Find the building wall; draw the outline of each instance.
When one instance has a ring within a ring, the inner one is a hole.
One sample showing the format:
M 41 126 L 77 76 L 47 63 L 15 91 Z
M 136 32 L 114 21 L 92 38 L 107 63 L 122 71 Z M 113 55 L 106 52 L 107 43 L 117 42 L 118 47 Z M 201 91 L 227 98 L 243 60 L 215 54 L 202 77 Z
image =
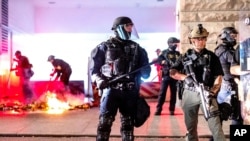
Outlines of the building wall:
M 30 58 L 30 54 L 28 54 L 29 50 L 31 50 L 33 49 L 34 39 L 33 40 L 34 34 L 34 15 L 35 17 L 34 8 L 32 2 L 32 0 L 17 0 L 19 1 L 13 0 L 9 0 L 9 28 L 12 33 L 12 54 L 13 56 L 16 50 L 20 50 L 21 51 L 23 55 L 25 55 L 29 58 Z
M 31 0 L 9 0 L 9 25 L 12 30 L 18 34 L 30 34 L 34 33 L 34 8 Z
M 250 0 L 179 0 L 178 4 L 179 4 L 178 22 L 180 30 L 181 44 L 182 50 L 184 51 L 191 47 L 188 39 L 188 35 L 191 29 L 195 27 L 200 23 L 207 29 L 210 34 L 209 35 L 207 43 L 207 48 L 213 51 L 216 46 L 217 37 L 223 27 L 232 26 L 239 30 L 241 37 L 247 35 L 244 35 L 245 29 L 250 28 L 244 25 L 244 18 L 250 16 Z

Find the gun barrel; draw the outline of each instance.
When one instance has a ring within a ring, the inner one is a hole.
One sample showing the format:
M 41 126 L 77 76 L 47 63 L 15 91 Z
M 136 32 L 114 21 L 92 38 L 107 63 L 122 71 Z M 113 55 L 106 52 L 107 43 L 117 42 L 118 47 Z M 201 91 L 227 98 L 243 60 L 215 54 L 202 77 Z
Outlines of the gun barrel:
M 211 117 L 210 116 L 209 112 L 207 108 L 208 108 L 207 105 L 207 104 L 204 92 L 204 85 L 200 83 L 200 84 L 197 85 L 197 89 L 198 89 L 201 100 L 203 111 L 205 119 L 207 120 Z
M 139 71 L 144 68 L 149 66 L 158 62 L 158 60 L 154 60 L 156 61 L 153 61 L 149 63 L 148 64 L 141 67 L 133 71 L 126 74 L 121 75 L 113 79 L 108 82 L 110 84 L 120 79 L 130 75 Z

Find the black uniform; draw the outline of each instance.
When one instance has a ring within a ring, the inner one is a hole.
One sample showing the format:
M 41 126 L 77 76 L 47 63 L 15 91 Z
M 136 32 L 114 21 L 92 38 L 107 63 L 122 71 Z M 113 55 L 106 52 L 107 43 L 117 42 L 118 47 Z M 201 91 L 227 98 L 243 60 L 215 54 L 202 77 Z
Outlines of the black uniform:
M 54 61 L 52 63 L 57 74 L 56 78 L 57 77 L 60 77 L 60 81 L 66 86 L 68 86 L 71 73 L 72 73 L 72 70 L 69 64 L 63 60 L 61 59 L 54 59 Z M 56 68 L 59 66 L 62 68 L 60 69 Z
M 97 141 L 108 141 L 111 130 L 111 127 L 116 115 L 118 110 L 121 114 L 121 132 L 123 141 L 131 141 L 135 139 L 133 134 L 134 128 L 134 112 L 136 106 L 136 102 L 139 96 L 139 90 L 141 81 L 141 77 L 148 78 L 150 74 L 151 70 L 150 65 L 137 72 L 117 80 L 109 84 L 105 87 L 98 86 L 103 92 L 101 99 L 100 112 L 99 122 L 97 130 Z M 96 82 L 100 81 L 104 81 L 108 82 L 120 76 L 131 72 L 148 64 L 148 59 L 147 52 L 135 42 L 128 40 L 122 40 L 117 37 L 116 38 L 112 38 L 104 42 L 99 45 L 92 51 L 91 58 L 91 64 L 90 71 Z
M 176 84 L 177 80 L 174 79 L 169 76 L 169 70 L 171 67 L 176 61 L 180 56 L 180 53 L 177 51 L 169 49 L 165 49 L 167 50 L 162 51 L 161 55 L 164 59 L 165 63 L 160 65 L 162 65 L 162 78 L 161 87 L 159 93 L 158 99 L 158 103 L 156 107 L 156 111 L 155 115 L 160 115 L 162 110 L 162 107 L 164 103 L 166 98 L 166 94 L 168 86 L 170 87 L 170 103 L 169 110 L 171 115 L 174 115 L 176 101 L 176 97 L 177 93 L 176 94 L 177 89 Z
M 238 98 L 238 87 L 235 81 L 234 80 L 234 76 L 230 72 L 230 67 L 233 60 L 233 55 L 234 57 L 235 50 L 231 44 L 226 42 L 225 42 L 221 44 L 215 49 L 215 54 L 219 57 L 223 70 L 224 74 L 220 90 L 217 96 L 217 100 L 219 104 L 221 113 L 221 119 L 224 120 L 228 120 L 228 118 L 231 118 L 232 120 L 232 124 L 241 124 L 242 122 L 241 118 L 240 117 L 240 110 Z

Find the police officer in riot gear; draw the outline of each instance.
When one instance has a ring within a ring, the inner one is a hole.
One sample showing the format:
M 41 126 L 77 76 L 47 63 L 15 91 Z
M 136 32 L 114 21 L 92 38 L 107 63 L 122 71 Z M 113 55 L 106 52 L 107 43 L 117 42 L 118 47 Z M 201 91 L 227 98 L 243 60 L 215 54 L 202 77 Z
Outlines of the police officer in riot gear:
M 141 81 L 141 77 L 145 79 L 149 77 L 151 70 L 150 66 L 144 67 L 149 64 L 147 52 L 140 45 L 135 42 L 131 40 L 133 36 L 138 37 L 135 31 L 134 25 L 132 21 L 129 17 L 121 16 L 123 17 L 117 17 L 114 22 L 112 28 L 114 32 L 115 36 L 100 44 L 92 50 L 91 55 L 91 65 L 90 70 L 92 77 L 92 81 L 96 84 L 98 89 L 102 90 L 100 109 L 99 122 L 97 129 L 97 141 L 108 141 L 110 135 L 112 124 L 115 119 L 118 109 L 121 115 L 120 119 L 121 121 L 121 126 L 120 130 L 123 141 L 134 141 L 134 110 L 136 106 L 136 102 L 139 96 L 139 89 Z M 115 81 L 111 81 L 120 76 L 128 73 L 131 74 Z M 134 73 L 129 73 L 141 68 L 143 68 Z
M 234 27 L 224 27 L 218 37 L 221 42 L 215 49 L 215 54 L 219 57 L 223 70 L 224 74 L 220 90 L 217 96 L 217 101 L 218 101 L 221 113 L 221 122 L 224 120 L 232 119 L 232 123 L 233 125 L 242 124 L 242 120 L 240 117 L 240 103 L 238 99 L 238 94 L 237 85 L 235 81 L 234 82 L 234 77 L 230 72 L 230 67 L 233 60 L 233 56 L 235 52 L 234 46 L 235 46 L 237 42 L 236 40 L 238 32 Z
M 156 115 L 161 115 L 162 109 L 162 107 L 165 101 L 167 89 L 169 85 L 170 88 L 170 103 L 169 107 L 170 115 L 174 115 L 176 100 L 177 89 L 176 84 L 177 80 L 174 79 L 169 76 L 169 71 L 171 67 L 176 61 L 180 56 L 180 55 L 179 51 L 176 51 L 177 45 L 180 42 L 179 39 L 178 39 L 174 37 L 170 37 L 168 40 L 168 49 L 163 50 L 160 55 L 164 58 L 161 62 L 162 70 L 162 76 L 161 87 L 159 92 L 158 101 L 156 108 L 155 116 Z
M 225 141 L 225 137 L 220 122 L 220 115 L 219 111 L 218 104 L 215 97 L 216 93 L 218 93 L 223 75 L 223 71 L 218 57 L 212 52 L 205 48 L 206 44 L 207 38 L 209 34 L 202 24 L 198 24 L 198 26 L 191 31 L 189 37 L 190 42 L 194 48 L 187 50 L 185 54 L 177 61 L 170 71 L 170 76 L 175 79 L 184 81 L 184 88 L 182 100 L 182 108 L 184 112 L 185 123 L 187 131 L 187 135 L 186 137 L 188 141 L 198 141 L 198 134 L 197 130 L 198 118 L 199 107 L 203 107 L 202 108 L 203 113 L 207 112 L 210 117 L 206 118 L 210 130 L 212 133 L 214 141 Z M 200 91 L 197 91 L 197 84 L 203 84 L 207 94 L 209 95 L 206 96 L 200 94 L 205 94 Z M 202 100 L 202 96 L 206 99 L 207 103 L 203 104 Z M 180 74 L 180 70 L 185 72 Z

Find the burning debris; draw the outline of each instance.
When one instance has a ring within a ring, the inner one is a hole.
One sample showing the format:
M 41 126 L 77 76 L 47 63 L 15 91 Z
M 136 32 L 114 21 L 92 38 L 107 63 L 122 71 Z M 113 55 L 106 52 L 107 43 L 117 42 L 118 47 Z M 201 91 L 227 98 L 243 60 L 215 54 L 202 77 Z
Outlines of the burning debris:
M 59 114 L 69 110 L 81 109 L 86 110 L 93 106 L 92 100 L 90 100 L 82 94 L 74 95 L 70 93 L 67 93 L 53 92 L 48 91 L 42 95 L 35 101 L 31 103 L 26 105 L 21 102 L 17 100 L 11 100 L 7 98 L 3 99 L 0 103 L 0 111 L 5 111 L 23 112 L 28 111 L 26 112 L 39 110 L 51 114 Z

